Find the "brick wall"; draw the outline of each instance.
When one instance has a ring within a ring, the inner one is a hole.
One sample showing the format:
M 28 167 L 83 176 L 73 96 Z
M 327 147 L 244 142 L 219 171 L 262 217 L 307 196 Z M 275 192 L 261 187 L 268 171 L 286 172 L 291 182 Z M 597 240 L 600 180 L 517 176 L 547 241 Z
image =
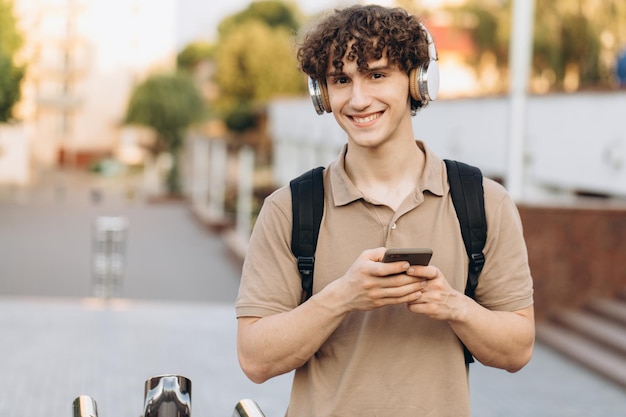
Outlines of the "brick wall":
M 529 262 L 534 279 L 536 316 L 539 321 L 556 310 L 577 307 L 594 297 L 612 296 L 626 288 L 626 206 L 620 207 L 543 207 L 520 204 L 519 209 L 524 227 L 524 232 L 529 253 Z

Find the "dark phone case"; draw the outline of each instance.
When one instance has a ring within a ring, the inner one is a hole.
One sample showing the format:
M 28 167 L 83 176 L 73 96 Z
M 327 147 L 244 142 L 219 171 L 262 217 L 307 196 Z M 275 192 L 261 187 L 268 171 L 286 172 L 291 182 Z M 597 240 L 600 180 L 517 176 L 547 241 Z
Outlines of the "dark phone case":
M 432 250 L 428 248 L 393 248 L 387 250 L 383 259 L 383 262 L 389 262 L 408 261 L 410 265 L 428 265 L 432 256 Z

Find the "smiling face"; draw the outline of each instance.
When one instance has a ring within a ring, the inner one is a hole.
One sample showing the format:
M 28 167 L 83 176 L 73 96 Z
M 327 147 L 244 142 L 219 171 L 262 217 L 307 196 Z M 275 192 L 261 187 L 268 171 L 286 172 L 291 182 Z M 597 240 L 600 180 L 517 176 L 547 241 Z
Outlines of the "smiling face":
M 341 71 L 337 71 L 334 67 L 330 67 L 326 80 L 331 107 L 334 117 L 338 123 L 347 134 L 350 142 L 357 146 L 369 148 L 375 148 L 394 141 L 398 138 L 413 140 L 413 136 L 410 110 L 409 87 L 409 79 L 407 73 L 396 65 L 390 65 L 385 55 L 380 59 L 369 62 L 367 69 L 363 70 L 358 67 L 356 60 L 344 58 Z
M 344 64 L 356 64 L 360 72 L 367 72 L 373 64 L 384 58 L 390 65 L 398 68 L 407 74 L 412 69 L 427 65 L 430 59 L 428 37 L 417 17 L 409 14 L 406 10 L 398 8 L 388 8 L 376 5 L 355 5 L 338 10 L 321 20 L 304 34 L 297 52 L 301 70 L 312 79 L 321 83 L 327 81 L 328 74 L 349 73 L 348 69 L 343 68 Z M 414 100 L 413 104 L 417 107 L 421 104 Z

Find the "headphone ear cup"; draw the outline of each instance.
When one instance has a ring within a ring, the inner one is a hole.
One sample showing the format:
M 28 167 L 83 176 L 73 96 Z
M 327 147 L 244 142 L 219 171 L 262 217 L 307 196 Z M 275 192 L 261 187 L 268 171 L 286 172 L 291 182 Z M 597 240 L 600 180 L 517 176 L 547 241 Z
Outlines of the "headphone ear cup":
M 308 82 L 309 92 L 315 109 L 318 115 L 321 115 L 325 112 L 331 113 L 330 103 L 326 84 L 324 82 L 320 82 L 309 77 Z
M 331 113 L 332 111 L 331 107 L 330 102 L 327 86 L 325 82 L 321 82 L 323 83 L 320 83 L 320 88 L 322 100 L 324 108 L 324 109 L 327 113 Z
M 421 102 L 425 105 L 429 102 L 437 99 L 439 87 L 439 70 L 437 61 L 431 59 L 427 65 L 412 69 L 409 74 L 409 90 L 412 98 L 417 101 Z
M 423 101 L 423 98 L 420 96 L 418 84 L 419 74 L 419 68 L 412 68 L 409 73 L 409 90 L 411 98 L 416 101 Z

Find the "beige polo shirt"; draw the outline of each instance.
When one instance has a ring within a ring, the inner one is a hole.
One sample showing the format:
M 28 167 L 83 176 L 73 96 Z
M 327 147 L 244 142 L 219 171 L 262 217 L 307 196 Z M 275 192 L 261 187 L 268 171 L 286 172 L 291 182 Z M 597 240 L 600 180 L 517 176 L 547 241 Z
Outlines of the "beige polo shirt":
M 350 313 L 317 353 L 302 367 L 296 370 L 287 416 L 444 416 L 457 417 L 470 415 L 468 379 L 461 345 L 448 324 L 411 313 L 403 305 L 387 307 L 372 311 Z M 337 159 L 324 171 L 325 205 L 316 254 L 314 282 L 314 293 L 342 275 L 363 250 L 379 247 L 429 247 L 433 249 L 432 263 L 441 270 L 454 288 L 463 293 L 467 276 L 468 261 L 453 204 L 450 197 L 445 163 L 420 142 L 416 142 L 425 152 L 426 164 L 417 189 L 407 197 L 396 212 L 388 207 L 366 199 L 347 176 L 344 167 L 345 147 Z M 249 316 L 262 317 L 297 308 L 302 295 L 301 282 L 295 259 L 290 250 L 291 236 L 291 198 L 289 187 L 278 189 L 266 199 L 252 234 L 243 269 L 240 289 L 236 304 L 237 317 Z M 486 178 L 484 184 L 488 232 L 485 253 L 486 261 L 476 292 L 476 301 L 492 310 L 515 311 L 532 305 L 532 283 L 520 219 L 516 207 L 502 186 Z

